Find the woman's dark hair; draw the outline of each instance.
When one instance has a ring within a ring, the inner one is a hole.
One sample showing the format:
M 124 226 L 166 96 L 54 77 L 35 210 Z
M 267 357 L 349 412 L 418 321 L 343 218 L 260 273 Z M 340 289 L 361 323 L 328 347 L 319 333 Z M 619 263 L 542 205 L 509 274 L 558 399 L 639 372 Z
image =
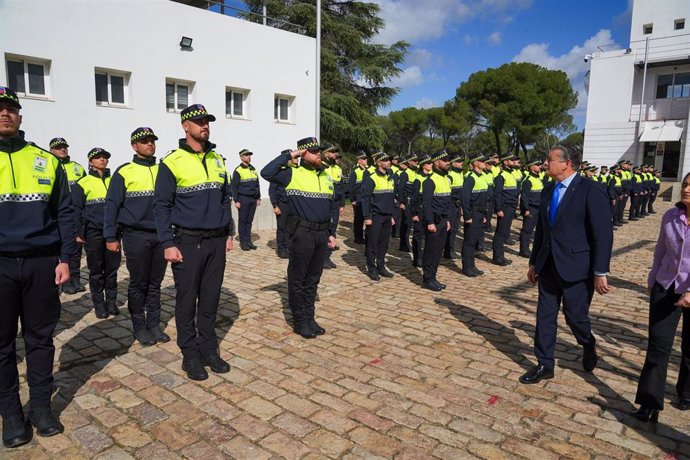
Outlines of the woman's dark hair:
M 687 182 L 685 181 L 690 181 L 690 173 L 688 173 L 683 179 L 683 180 L 681 183 L 681 194 L 682 192 L 683 184 Z M 686 210 L 686 205 L 680 201 L 678 202 L 677 202 L 675 206 L 681 209 Z

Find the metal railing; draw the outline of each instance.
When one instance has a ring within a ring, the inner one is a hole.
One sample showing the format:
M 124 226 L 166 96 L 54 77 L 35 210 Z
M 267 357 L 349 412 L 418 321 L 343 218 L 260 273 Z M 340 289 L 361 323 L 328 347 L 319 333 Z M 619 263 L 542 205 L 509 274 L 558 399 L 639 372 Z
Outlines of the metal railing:
M 651 121 L 686 119 L 688 118 L 690 109 L 690 99 L 686 98 L 680 99 L 658 99 L 649 101 L 645 101 L 640 105 L 639 103 L 631 105 L 630 114 L 630 120 Z M 642 114 L 640 114 L 640 108 L 642 108 Z
M 690 33 L 653 38 L 649 36 L 649 44 L 647 48 L 647 57 L 648 61 L 654 61 L 666 59 L 683 58 L 688 58 L 690 55 Z M 643 58 L 647 42 L 647 38 L 620 44 L 615 44 L 599 46 L 598 50 L 602 52 L 621 50 L 625 50 L 629 53 L 634 51 L 637 61 Z

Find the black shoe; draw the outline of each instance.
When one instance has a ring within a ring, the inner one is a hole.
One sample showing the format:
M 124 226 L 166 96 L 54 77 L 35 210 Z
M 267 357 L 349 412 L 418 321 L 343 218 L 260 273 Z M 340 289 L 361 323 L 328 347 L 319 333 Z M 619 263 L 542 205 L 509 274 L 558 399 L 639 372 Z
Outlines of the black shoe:
M 108 304 L 106 308 L 109 315 L 118 316 L 120 313 L 119 309 L 114 302 L 109 304 Z
M 474 268 L 471 268 L 467 269 L 463 268 L 462 271 L 463 274 L 468 277 L 476 277 L 480 276 L 480 274 L 478 270 Z
M 249 251 L 252 249 L 247 245 L 245 245 L 241 244 L 240 246 L 241 250 L 245 251 Z
M 157 344 L 156 340 L 149 330 L 143 329 L 141 329 L 143 330 L 136 331 L 134 334 L 135 339 L 143 346 L 151 346 Z
M 49 437 L 64 432 L 64 427 L 54 415 L 49 406 L 34 408 L 30 410 L 28 417 L 29 423 L 35 427 L 38 435 L 44 437 Z
M 170 341 L 171 339 L 168 335 L 161 330 L 159 326 L 157 326 L 150 328 L 149 331 L 157 343 L 166 343 Z
M 200 358 L 196 357 L 184 357 L 182 364 L 182 370 L 186 372 L 187 376 L 190 380 L 201 381 L 208 379 L 208 374 L 204 367 Z
M 326 330 L 318 324 L 315 320 L 316 319 L 310 319 L 309 321 L 308 319 L 309 325 L 316 335 L 324 335 L 326 332 Z
M 527 251 L 520 251 L 518 255 L 520 256 L 518 257 L 529 258 L 531 257 L 531 252 Z
M 67 294 L 72 295 L 77 293 L 78 292 L 77 288 L 74 283 L 70 280 L 62 286 L 62 291 Z
M 649 214 L 655 214 L 658 212 L 654 211 L 649 211 Z
M 217 374 L 222 374 L 230 372 L 230 365 L 217 354 L 212 354 L 202 359 L 203 364 L 209 367 L 213 372 Z
M 289 255 L 288 251 L 279 251 L 278 253 L 278 257 L 282 259 L 289 259 Z
M 518 243 L 517 242 L 515 239 L 510 238 L 505 241 L 506 246 L 507 245 L 512 246 Z
M 628 221 L 639 221 L 639 219 L 635 217 L 631 217 L 633 218 L 629 218 Z
M 432 291 L 436 292 L 440 292 L 442 290 L 441 286 L 437 283 L 433 281 L 429 281 L 431 282 L 424 282 L 423 284 L 423 288 Z
M 507 266 L 513 263 L 511 262 L 513 261 L 504 258 L 501 258 L 497 259 L 492 259 L 491 262 L 492 264 L 500 266 Z
M 651 422 L 655 423 L 658 421 L 659 409 L 652 409 L 643 405 L 638 410 L 631 414 L 635 418 L 643 422 Z
M 486 252 L 486 247 L 484 246 L 478 246 L 475 251 L 481 253 Z
M 312 339 L 317 337 L 317 333 L 306 320 L 302 322 L 295 322 L 293 328 L 293 332 L 302 337 L 308 339 Z
M 593 343 L 590 345 L 583 348 L 582 364 L 584 371 L 588 372 L 592 372 L 596 367 L 599 359 L 598 355 L 596 351 L 596 342 L 592 336 Z
M 530 370 L 519 378 L 519 382 L 523 384 L 533 384 L 537 383 L 542 380 L 547 379 L 551 379 L 554 377 L 554 373 L 553 369 L 547 369 L 542 365 L 537 365 Z
M 104 319 L 108 318 L 108 311 L 105 306 L 106 305 L 98 305 L 100 306 L 95 306 L 95 313 L 97 318 L 100 319 Z
M 379 275 L 386 278 L 391 278 L 395 275 L 389 271 L 384 267 L 381 267 L 377 269 Z
M 355 238 L 354 243 L 359 244 L 365 244 L 365 240 L 363 239 L 356 239 Z
M 418 261 L 413 259 L 412 262 L 412 266 L 416 268 L 419 268 L 421 265 Z
M 249 245 L 248 245 L 251 250 L 257 250 L 258 248 L 257 246 L 250 242 Z
M 685 411 L 690 410 L 690 398 L 683 399 L 679 399 L 673 402 L 672 406 L 681 411 Z
M 380 276 L 378 272 L 375 270 L 368 270 L 367 273 L 368 277 L 373 281 L 378 281 L 380 280 Z
M 76 280 L 74 284 L 74 286 L 77 292 L 84 292 L 86 291 L 86 287 L 83 286 L 79 280 Z
M 14 448 L 26 444 L 32 440 L 32 432 L 24 419 L 23 413 L 20 411 L 18 413 L 3 417 L 3 445 L 7 448 Z
M 323 268 L 326 269 L 333 269 L 337 268 L 337 265 L 329 259 L 327 259 L 325 260 Z
M 446 284 L 441 283 L 436 280 L 434 280 L 434 283 L 442 290 L 447 288 Z
M 443 256 L 444 259 L 453 260 L 457 259 L 456 258 L 454 254 L 448 254 L 444 253 Z

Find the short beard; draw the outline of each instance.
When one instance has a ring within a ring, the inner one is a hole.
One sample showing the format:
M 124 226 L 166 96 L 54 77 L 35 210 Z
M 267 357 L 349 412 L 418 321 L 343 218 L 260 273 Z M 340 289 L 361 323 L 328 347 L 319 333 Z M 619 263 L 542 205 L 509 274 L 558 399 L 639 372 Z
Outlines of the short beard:
M 320 169 L 322 166 L 322 160 L 320 156 L 318 156 L 314 158 L 316 159 L 310 161 L 303 157 L 302 162 L 311 167 L 315 169 Z

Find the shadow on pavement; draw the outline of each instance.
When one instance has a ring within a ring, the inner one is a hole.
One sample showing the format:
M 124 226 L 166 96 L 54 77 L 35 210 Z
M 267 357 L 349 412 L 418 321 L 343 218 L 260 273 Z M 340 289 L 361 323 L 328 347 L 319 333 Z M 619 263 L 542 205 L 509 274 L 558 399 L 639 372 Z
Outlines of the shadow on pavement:
M 272 292 L 277 292 L 280 297 L 282 309 L 282 312 L 286 322 L 290 327 L 294 326 L 292 314 L 289 306 L 288 291 L 288 284 L 287 279 L 283 280 L 283 281 L 261 288 L 261 291 Z

